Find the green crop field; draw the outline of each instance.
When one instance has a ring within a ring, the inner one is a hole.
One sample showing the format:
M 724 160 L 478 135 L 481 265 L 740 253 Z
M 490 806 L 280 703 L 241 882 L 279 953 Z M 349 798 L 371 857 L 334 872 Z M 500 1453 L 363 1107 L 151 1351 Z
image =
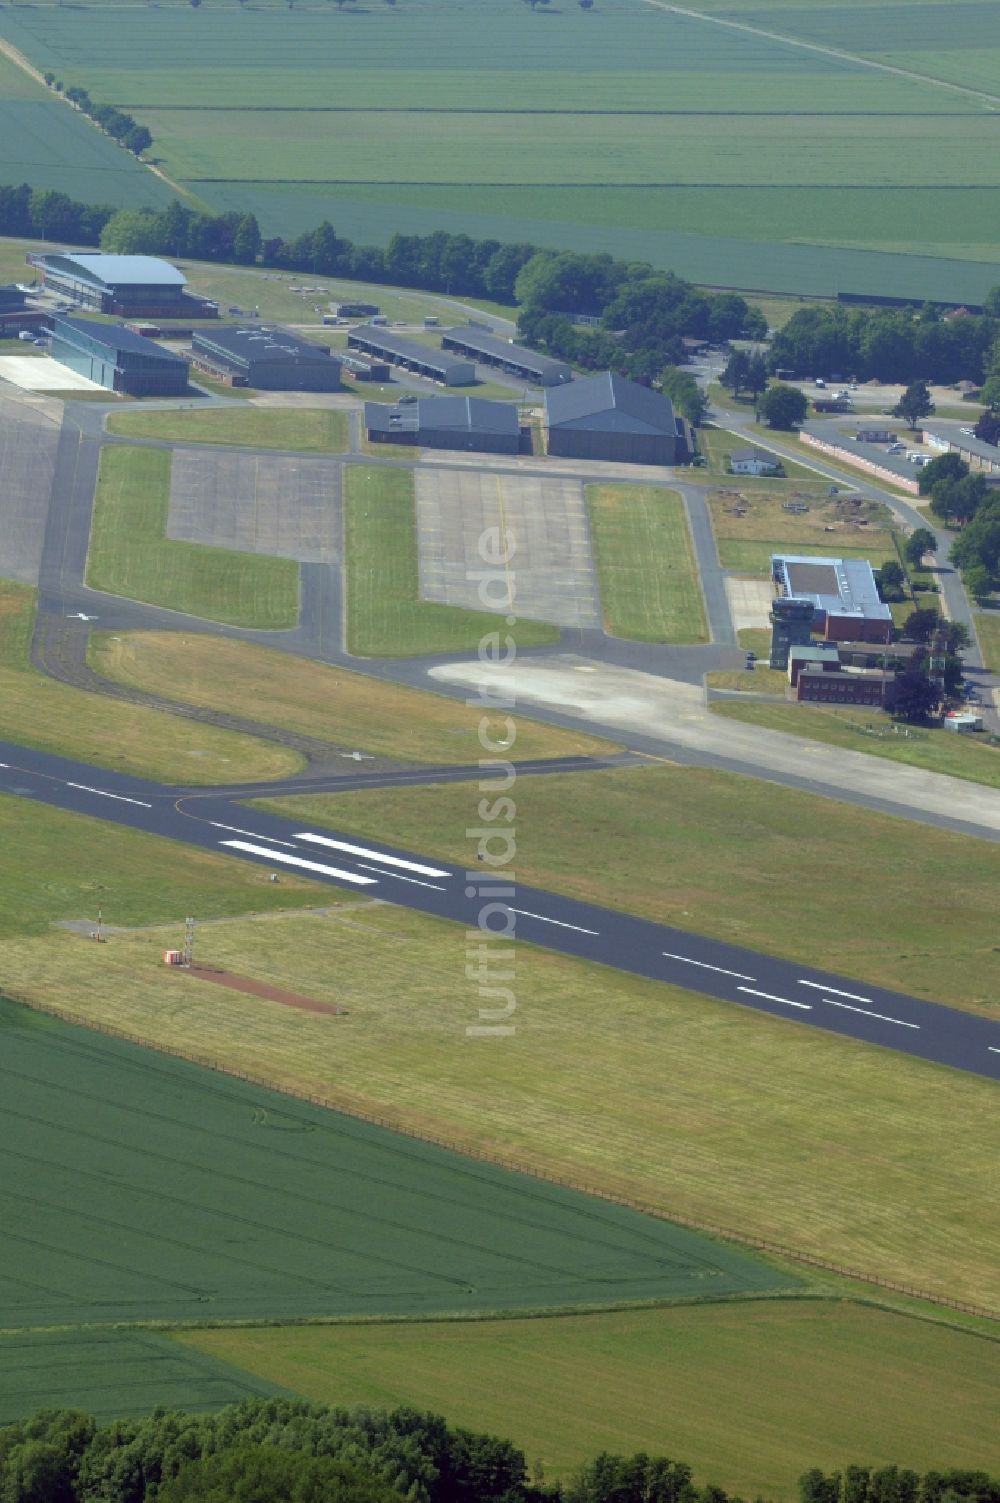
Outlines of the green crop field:
M 102 453 L 86 579 L 92 588 L 238 626 L 275 629 L 293 627 L 298 619 L 298 565 L 293 561 L 174 541 L 166 538 L 171 462 L 169 450 L 122 446 L 106 447 Z
M 679 1228 L 422 1143 L 2 1002 L 5 1199 L 12 1212 L 1 1231 L 0 1322 L 5 1328 L 125 1320 L 182 1320 L 543 1307 L 789 1287 L 790 1277 L 745 1254 Z
M 338 12 L 331 7 L 110 5 L 99 11 L 47 4 L 9 8 L 0 19 L 0 33 L 38 65 L 137 115 L 155 134 L 150 154 L 173 179 L 216 209 L 254 210 L 266 233 L 295 234 L 327 217 L 355 240 L 385 242 L 394 231 L 448 230 L 650 259 L 702 282 L 830 296 L 840 288 L 977 301 L 999 276 L 992 203 L 1000 127 L 996 113 L 975 93 L 927 81 L 926 74 L 995 80 L 996 21 L 985 3 L 878 7 L 871 35 L 852 24 L 853 7 L 739 7 L 740 28 L 630 0 L 584 13 L 575 6 L 485 14 L 456 0 L 422 0 L 422 4 Z M 906 72 L 891 73 L 823 48 L 859 49 Z M 64 109 L 69 126 L 90 129 Z
M 605 629 L 612 635 L 632 640 L 680 643 L 705 642 L 707 633 L 701 590 L 683 501 L 676 492 L 651 486 L 603 485 L 587 487 L 588 511 L 598 570 Z
M 343 452 L 347 447 L 348 436 L 346 413 L 322 409 L 274 409 L 242 407 L 221 409 L 172 411 L 143 410 L 112 413 L 108 421 L 108 429 L 116 434 L 167 440 L 179 443 L 209 443 L 306 452 Z
M 152 1331 L 67 1330 L 22 1332 L 0 1336 L 0 1425 L 30 1416 L 40 1408 L 83 1409 L 105 1423 L 123 1417 L 143 1415 L 160 1406 L 210 1412 L 251 1397 L 273 1395 L 277 1386 L 207 1354 L 198 1353 Z
M 965 1466 L 995 1471 L 1000 1461 L 995 1422 L 999 1347 L 985 1339 L 857 1304 L 787 1301 L 590 1314 L 537 1321 L 414 1323 L 279 1330 L 214 1330 L 182 1337 L 186 1349 L 216 1355 L 328 1404 L 431 1407 L 454 1423 L 511 1436 L 530 1458 L 541 1458 L 549 1482 L 601 1452 L 682 1455 L 701 1476 L 746 1498 L 797 1499 L 797 1479 L 811 1465 L 833 1472 L 851 1456 L 864 1456 L 866 1464 L 890 1465 L 904 1455 L 914 1468 Z

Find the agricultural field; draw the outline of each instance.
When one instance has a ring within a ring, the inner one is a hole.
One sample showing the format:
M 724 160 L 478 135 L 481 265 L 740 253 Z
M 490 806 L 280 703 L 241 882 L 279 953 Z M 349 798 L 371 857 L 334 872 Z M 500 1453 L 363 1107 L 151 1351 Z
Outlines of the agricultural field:
M 265 629 L 290 628 L 297 623 L 299 602 L 298 567 L 293 561 L 170 540 L 166 535 L 172 455 L 166 450 L 123 446 L 105 447 L 101 457 L 86 580 L 92 588 L 232 625 Z
M 265 233 L 296 234 L 326 218 L 355 240 L 385 242 L 393 232 L 444 230 L 644 258 L 705 283 L 829 296 L 840 288 L 979 301 L 1000 271 L 990 199 L 1000 126 L 986 98 L 927 81 L 916 62 L 906 77 L 799 42 L 810 21 L 804 10 L 761 11 L 772 33 L 727 25 L 633 0 L 584 12 L 573 6 L 490 16 L 457 0 L 425 0 L 422 4 L 338 12 L 327 6 L 110 6 L 98 13 L 47 4 L 4 11 L 0 34 L 42 68 L 134 113 L 156 138 L 149 154 L 172 181 L 213 208 L 256 212 Z M 987 6 L 961 3 L 947 30 L 942 69 L 990 71 Z M 940 47 L 941 22 L 937 30 L 915 60 Z
M 347 415 L 339 411 L 306 408 L 274 409 L 242 407 L 205 410 L 146 410 L 112 413 L 107 424 L 109 431 L 120 435 L 166 440 L 178 443 L 209 443 L 227 445 L 245 445 L 257 449 L 273 449 L 323 453 L 342 452 L 348 447 Z
M 631 640 L 679 643 L 705 642 L 707 635 L 703 601 L 683 500 L 676 492 L 651 486 L 603 485 L 587 487 L 589 519 L 599 577 L 605 628 L 611 635 Z
M 426 1406 L 469 1428 L 510 1435 L 529 1457 L 541 1459 L 550 1482 L 600 1452 L 660 1454 L 665 1445 L 692 1464 L 697 1475 L 742 1496 L 792 1501 L 800 1474 L 814 1464 L 832 1473 L 851 1455 L 879 1467 L 905 1457 L 914 1467 L 975 1466 L 995 1472 L 1000 1459 L 995 1429 L 997 1349 L 987 1340 L 889 1312 L 846 1303 L 785 1300 L 561 1317 L 544 1321 L 402 1323 L 286 1330 L 212 1330 L 181 1336 L 185 1348 L 224 1359 L 324 1403 Z

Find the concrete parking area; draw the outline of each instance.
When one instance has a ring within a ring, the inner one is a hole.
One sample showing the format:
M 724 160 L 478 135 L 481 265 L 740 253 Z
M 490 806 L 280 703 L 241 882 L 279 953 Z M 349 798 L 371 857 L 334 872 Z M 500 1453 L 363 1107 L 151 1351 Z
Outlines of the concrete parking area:
M 480 542 L 489 529 L 503 529 L 509 540 L 509 570 L 516 615 L 565 626 L 600 627 L 600 612 L 596 570 L 590 543 L 583 487 L 576 481 L 504 474 L 483 470 L 467 471 L 419 468 L 415 473 L 420 589 L 425 600 L 480 609 L 479 575 L 488 565 L 480 551 Z M 506 613 L 506 605 L 499 602 L 497 608 Z
M 167 534 L 172 539 L 297 560 L 304 563 L 336 563 L 340 557 L 341 519 L 341 463 L 327 459 L 177 448 L 173 455 Z
M 0 576 L 30 584 L 37 584 L 61 424 L 61 409 L 58 404 L 49 404 L 52 410 L 0 395 Z
M 0 379 L 24 390 L 42 392 L 99 392 L 105 390 L 102 386 L 46 355 L 27 356 L 9 355 L 0 357 Z M 109 400 L 114 399 L 109 392 Z
M 739 578 L 728 576 L 724 580 L 726 595 L 735 632 L 747 629 L 770 629 L 769 616 L 774 590 L 769 580 Z

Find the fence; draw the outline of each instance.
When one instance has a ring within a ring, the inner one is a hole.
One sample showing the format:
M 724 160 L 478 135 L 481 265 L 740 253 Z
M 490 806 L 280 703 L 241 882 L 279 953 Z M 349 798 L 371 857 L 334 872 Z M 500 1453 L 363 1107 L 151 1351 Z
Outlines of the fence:
M 456 1154 L 599 1199 L 712 1236 L 875 1287 L 991 1321 L 1000 1321 L 1000 1312 L 857 1269 L 763 1238 L 678 1213 L 669 1212 L 575 1179 L 569 1179 L 489 1152 L 478 1146 L 413 1130 L 399 1121 L 363 1111 L 355 1105 L 345 1105 L 329 1098 L 273 1083 L 267 1079 L 226 1066 L 216 1060 L 141 1037 L 115 1027 L 83 1017 L 6 989 L 0 997 L 75 1025 L 220 1073 L 277 1094 L 318 1106 Z

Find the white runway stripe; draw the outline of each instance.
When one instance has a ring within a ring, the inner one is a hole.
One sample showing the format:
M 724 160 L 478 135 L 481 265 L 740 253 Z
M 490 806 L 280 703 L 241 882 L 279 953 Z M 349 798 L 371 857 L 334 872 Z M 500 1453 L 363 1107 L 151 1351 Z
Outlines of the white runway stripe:
M 812 1010 L 812 1005 L 796 1001 L 744 986 L 739 986 L 737 990 L 760 998 L 791 1006 L 801 1010 Z
M 599 932 L 542 915 L 517 908 L 511 908 L 511 912 L 543 922 L 585 934 L 597 936 Z
M 424 864 L 386 855 L 375 850 L 332 838 L 308 832 L 297 832 L 295 836 L 297 840 L 307 841 L 380 863 L 387 866 L 414 872 L 429 877 L 446 877 L 452 875 L 447 871 L 432 867 Z
M 288 855 L 271 848 L 244 841 L 231 840 L 221 842 L 222 846 L 249 853 L 266 857 L 269 861 L 295 867 L 327 876 L 346 883 L 358 885 L 376 885 L 376 879 L 363 876 L 302 858 Z
M 294 843 L 278 840 L 272 837 L 217 822 L 209 821 L 211 827 L 232 833 L 249 836 L 254 839 L 265 840 L 272 844 L 294 849 Z
M 831 998 L 823 998 L 827 1004 L 842 1008 L 871 1018 L 912 1029 L 919 1029 L 920 1025 L 870 1011 L 870 1009 L 862 1007 L 857 1007 L 842 1001 L 837 1001 Z
M 400 873 L 392 871 L 382 871 L 363 862 L 359 862 L 359 866 L 364 870 L 377 872 L 379 876 L 439 891 L 447 891 L 444 886 Z
M 152 804 L 144 801 L 103 790 L 94 787 L 73 782 L 67 782 L 65 786 L 88 792 L 103 797 L 147 808 L 152 808 Z
M 661 952 L 665 957 L 704 969 L 745 981 L 754 981 L 755 977 L 743 974 L 681 955 L 670 952 Z
M 818 983 L 800 978 L 798 984 L 835 996 L 847 998 L 851 1001 L 861 1002 L 871 1005 L 872 999 Z

